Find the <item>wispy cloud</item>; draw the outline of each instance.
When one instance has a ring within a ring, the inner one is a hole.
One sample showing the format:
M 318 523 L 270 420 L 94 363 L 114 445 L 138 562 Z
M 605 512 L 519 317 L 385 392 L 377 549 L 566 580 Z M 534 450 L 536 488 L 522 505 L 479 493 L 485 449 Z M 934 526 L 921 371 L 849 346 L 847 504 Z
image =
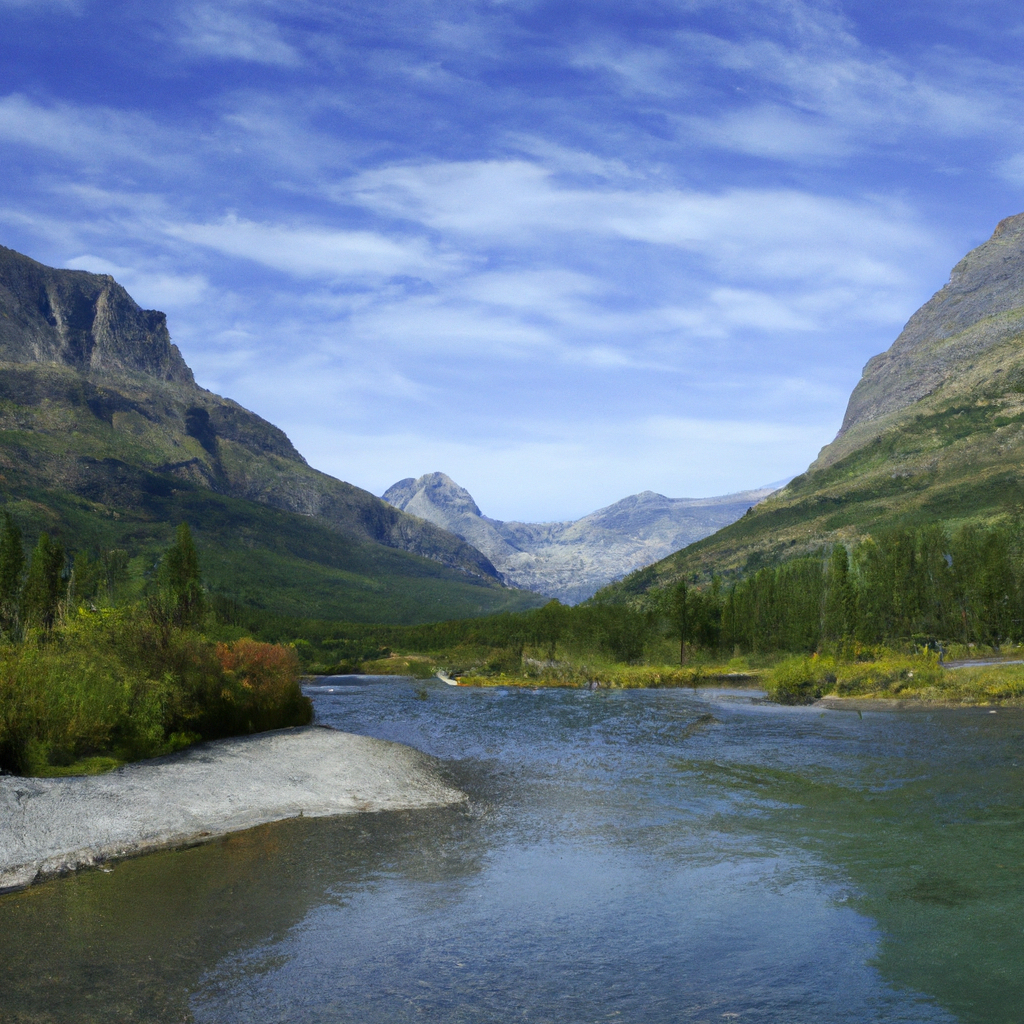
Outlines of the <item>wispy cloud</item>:
M 252 261 L 300 277 L 322 277 L 336 279 L 387 277 L 404 274 L 437 274 L 458 263 L 458 258 L 431 251 L 422 239 L 399 241 L 371 231 L 332 230 L 316 227 L 300 227 L 252 222 L 230 213 L 217 223 L 191 224 L 166 224 L 164 230 L 173 237 L 207 246 L 224 254 Z
M 158 155 L 151 139 L 160 132 L 153 121 L 144 115 L 105 107 L 88 107 L 66 102 L 40 103 L 20 94 L 14 93 L 0 98 L 0 142 L 44 150 L 84 163 L 94 164 L 116 159 L 156 164 L 169 154 Z
M 199 3 L 188 5 L 179 12 L 181 30 L 177 38 L 181 45 L 203 55 L 228 60 L 238 60 L 262 64 L 295 67 L 301 64 L 302 59 L 298 50 L 284 39 L 277 24 L 252 12 L 248 3 Z
M 412 221 L 432 229 L 493 238 L 547 235 L 553 232 L 600 235 L 693 251 L 736 273 L 755 272 L 779 279 L 826 275 L 830 279 L 880 285 L 901 278 L 898 252 L 917 249 L 929 242 L 929 234 L 906 205 L 869 199 L 835 198 L 789 189 L 729 189 L 714 193 L 671 189 L 587 189 L 560 183 L 547 168 L 524 159 L 390 167 L 363 173 L 349 187 L 353 198 L 380 213 Z

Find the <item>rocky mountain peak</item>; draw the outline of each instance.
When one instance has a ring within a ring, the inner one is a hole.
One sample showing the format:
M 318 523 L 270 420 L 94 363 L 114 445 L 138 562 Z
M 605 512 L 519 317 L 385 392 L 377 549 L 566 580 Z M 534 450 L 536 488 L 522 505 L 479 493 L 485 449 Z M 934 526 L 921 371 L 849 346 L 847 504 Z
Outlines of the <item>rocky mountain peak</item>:
M 851 396 L 839 436 L 906 407 L 931 394 L 979 354 L 1024 332 L 1024 213 L 1001 220 L 990 239 L 967 254 L 952 270 L 948 283 L 912 316 L 889 350 L 872 358 L 866 365 L 862 377 Z
M 125 371 L 144 373 L 168 382 L 194 384 L 192 373 L 175 345 L 171 343 L 164 312 L 142 309 L 112 277 L 80 271 L 50 268 L 10 249 L 0 246 L 0 362 L 62 365 L 82 372 Z
M 439 513 L 455 518 L 467 515 L 481 518 L 482 513 L 469 492 L 444 473 L 432 472 L 417 478 L 407 478 L 393 485 L 382 496 L 384 500 L 403 511 L 434 521 L 434 517 Z

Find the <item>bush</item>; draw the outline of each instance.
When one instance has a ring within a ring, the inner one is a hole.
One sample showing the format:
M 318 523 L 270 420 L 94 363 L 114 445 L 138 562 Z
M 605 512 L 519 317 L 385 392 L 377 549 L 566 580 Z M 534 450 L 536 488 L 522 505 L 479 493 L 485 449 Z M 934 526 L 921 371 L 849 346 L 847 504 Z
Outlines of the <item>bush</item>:
M 299 687 L 298 660 L 292 648 L 245 639 L 215 646 L 197 632 L 177 627 L 145 607 L 97 613 L 83 613 L 48 636 L 0 648 L 0 769 L 21 774 L 49 775 L 104 770 L 125 762 L 172 752 L 197 741 L 310 723 L 313 708 Z
M 217 643 L 216 654 L 223 672 L 223 687 L 211 711 L 223 716 L 221 720 L 208 726 L 208 732 L 217 731 L 224 735 L 265 731 L 271 729 L 310 724 L 313 716 L 312 703 L 302 694 L 299 682 L 299 661 L 294 648 L 243 638 L 231 643 Z
M 836 677 L 831 659 L 822 659 L 816 657 L 791 657 L 779 663 L 769 673 L 766 680 L 765 687 L 770 699 L 782 704 L 795 705 L 812 703 L 835 685 Z

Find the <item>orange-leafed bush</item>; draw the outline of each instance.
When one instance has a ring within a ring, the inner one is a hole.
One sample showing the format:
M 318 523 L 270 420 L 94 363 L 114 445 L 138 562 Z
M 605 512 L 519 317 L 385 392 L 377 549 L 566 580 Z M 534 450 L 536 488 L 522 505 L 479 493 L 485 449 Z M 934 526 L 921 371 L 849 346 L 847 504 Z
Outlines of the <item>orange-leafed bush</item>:
M 220 696 L 228 716 L 232 720 L 233 731 L 257 732 L 269 729 L 308 724 L 312 719 L 312 705 L 303 695 L 299 683 L 299 663 L 295 650 L 289 647 L 242 638 L 230 643 L 217 643 L 216 654 L 224 674 L 224 686 Z

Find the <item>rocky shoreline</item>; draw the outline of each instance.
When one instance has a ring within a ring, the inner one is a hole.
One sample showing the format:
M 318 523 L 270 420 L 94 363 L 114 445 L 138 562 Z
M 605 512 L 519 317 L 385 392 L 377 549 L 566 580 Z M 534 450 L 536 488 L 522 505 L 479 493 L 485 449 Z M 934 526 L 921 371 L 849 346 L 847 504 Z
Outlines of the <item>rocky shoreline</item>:
M 313 726 L 205 743 L 170 756 L 129 765 L 105 775 L 64 778 L 0 777 L 0 892 L 22 888 L 55 875 L 159 849 L 186 846 L 285 818 L 452 805 L 467 797 L 443 781 L 437 760 L 404 745 Z

